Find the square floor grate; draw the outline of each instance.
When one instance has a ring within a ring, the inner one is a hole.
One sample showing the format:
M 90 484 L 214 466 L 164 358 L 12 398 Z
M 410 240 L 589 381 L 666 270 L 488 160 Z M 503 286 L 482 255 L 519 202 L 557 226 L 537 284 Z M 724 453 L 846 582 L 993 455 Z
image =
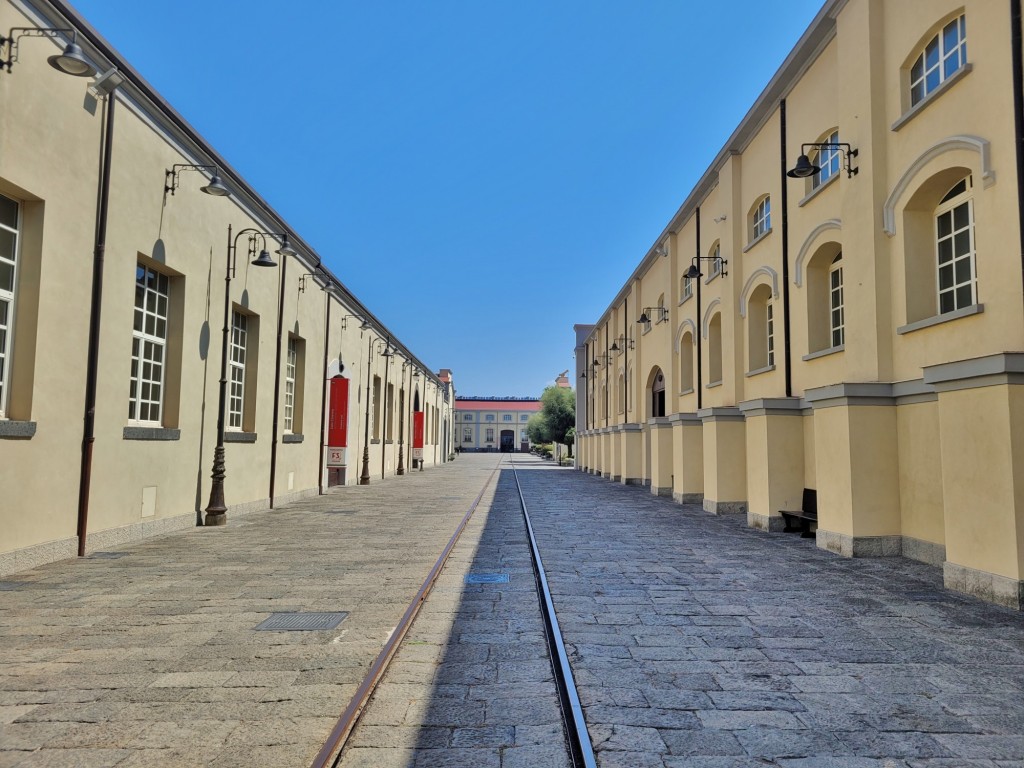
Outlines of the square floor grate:
M 348 612 L 282 612 L 273 614 L 253 629 L 259 631 L 311 631 L 332 629 L 336 627 L 348 616 Z
M 87 559 L 106 559 L 110 560 L 119 559 L 128 555 L 128 552 L 100 551 L 91 553 L 87 557 Z
M 467 574 L 465 577 L 465 583 L 470 584 L 509 583 L 509 574 L 503 573 L 478 573 L 476 574 Z

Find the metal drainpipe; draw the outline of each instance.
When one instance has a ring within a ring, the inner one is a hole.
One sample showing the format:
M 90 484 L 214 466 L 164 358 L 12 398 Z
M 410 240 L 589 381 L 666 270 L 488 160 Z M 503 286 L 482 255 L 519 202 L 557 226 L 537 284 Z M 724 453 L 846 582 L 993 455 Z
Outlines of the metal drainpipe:
M 701 301 L 701 280 L 699 274 L 695 281 L 696 317 L 696 381 L 697 409 L 700 410 L 702 406 L 702 346 L 701 342 L 702 334 Z M 695 264 L 700 264 L 701 248 L 701 229 L 700 206 L 697 206 L 695 210 L 696 242 L 696 255 L 698 259 Z
M 269 508 L 274 509 L 274 499 L 276 475 L 278 437 L 281 364 L 281 345 L 283 329 L 284 294 L 286 283 L 287 256 L 282 256 L 279 295 L 279 307 L 276 340 L 277 338 L 276 351 L 274 398 L 272 421 L 272 435 L 269 492 Z
M 381 475 L 382 481 L 385 477 L 386 455 L 388 418 L 390 410 L 393 406 L 393 401 L 389 407 L 388 400 L 388 390 L 390 363 L 391 356 L 385 356 L 385 375 L 383 389 L 381 394 L 383 401 L 382 414 L 381 437 L 382 462 Z M 390 347 L 390 337 L 388 337 L 388 344 Z M 384 349 L 387 351 L 388 347 Z
M 328 369 L 330 318 L 330 295 L 329 290 L 330 282 L 324 290 L 326 307 L 325 314 L 324 353 L 322 381 L 322 391 L 321 414 L 318 483 L 318 495 L 324 495 L 324 461 L 325 427 L 328 414 L 328 382 L 327 375 Z M 339 374 L 341 360 L 339 355 Z
M 783 313 L 785 394 L 787 398 L 792 396 L 792 382 L 789 283 L 788 254 L 788 198 L 786 146 L 787 139 L 786 116 L 786 101 L 784 97 L 780 102 L 780 141 L 782 224 L 781 231 L 783 299 Z
M 629 402 L 629 380 L 628 353 L 626 350 L 627 345 L 625 339 L 628 334 L 629 315 L 628 310 L 628 295 L 624 299 L 624 341 L 623 348 L 625 357 L 624 364 L 624 402 L 625 418 L 628 422 L 630 400 Z
M 1022 53 L 1022 7 L 1021 0 L 1011 0 L 1011 42 L 1012 80 L 1015 123 L 1015 142 L 1017 171 L 1018 215 L 1022 270 L 1022 279 L 1024 279 L 1024 53 Z
M 98 203 L 96 220 L 86 379 L 83 435 L 78 506 L 77 532 L 79 557 L 85 556 L 93 451 L 95 436 L 95 419 L 102 298 L 102 289 L 109 204 L 110 172 L 116 96 L 111 92 L 104 101 L 103 116 L 104 123 L 98 189 Z

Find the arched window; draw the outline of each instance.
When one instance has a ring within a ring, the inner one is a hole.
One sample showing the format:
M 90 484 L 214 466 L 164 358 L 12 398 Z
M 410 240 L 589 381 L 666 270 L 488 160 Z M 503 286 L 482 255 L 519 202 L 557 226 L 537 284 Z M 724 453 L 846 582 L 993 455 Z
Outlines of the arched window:
M 845 333 L 845 322 L 843 276 L 842 253 L 840 252 L 833 260 L 829 270 L 829 322 L 831 347 L 835 348 L 844 345 Z
M 694 342 L 692 333 L 686 332 L 681 338 L 679 352 L 679 383 L 680 393 L 692 392 L 694 387 L 693 378 L 693 365 L 694 361 L 693 356 Z
M 760 199 L 751 210 L 749 218 L 750 228 L 750 240 L 752 241 L 764 235 L 771 230 L 771 213 L 770 196 L 766 195 Z
M 713 260 L 708 262 L 709 266 L 709 275 L 708 280 L 710 280 L 721 273 L 720 246 L 720 241 L 716 240 L 708 251 L 708 257 Z
M 911 67 L 909 84 L 911 107 L 919 103 L 966 64 L 966 39 L 965 16 L 961 15 L 946 24 L 941 31 L 929 40 L 924 46 Z
M 838 174 L 841 160 L 839 147 L 827 147 L 819 150 L 810 159 L 813 164 L 819 166 L 820 170 L 811 177 L 811 190 L 818 188 Z M 825 137 L 818 142 L 835 145 L 839 143 L 839 131 L 835 130 Z
M 684 276 L 680 280 L 680 303 L 692 297 L 693 293 L 693 280 Z
M 618 413 L 623 413 L 625 409 L 625 379 L 624 374 L 620 372 L 617 381 L 618 393 L 617 391 L 618 399 Z
M 938 314 L 944 314 L 976 304 L 976 277 L 973 202 L 971 198 L 971 177 L 967 176 L 953 186 L 942 199 L 935 213 L 938 280 Z
M 649 395 L 649 417 L 664 417 L 666 414 L 666 384 L 664 375 L 660 368 L 656 368 L 652 371 L 648 387 Z
M 775 347 L 775 329 L 774 306 L 772 302 L 772 290 L 770 285 L 764 284 L 753 290 L 748 303 L 748 371 L 759 371 L 774 365 Z
M 709 384 L 722 383 L 722 342 L 721 313 L 716 311 L 708 326 L 708 349 L 709 363 L 708 370 Z

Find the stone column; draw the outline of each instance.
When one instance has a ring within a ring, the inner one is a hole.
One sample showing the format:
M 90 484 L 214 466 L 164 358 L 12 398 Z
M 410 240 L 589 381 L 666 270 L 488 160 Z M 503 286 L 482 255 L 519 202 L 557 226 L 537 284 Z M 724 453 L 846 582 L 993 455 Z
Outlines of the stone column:
M 648 421 L 647 437 L 650 441 L 651 451 L 651 476 L 650 489 L 652 494 L 662 496 L 671 496 L 673 487 L 672 426 L 667 417 L 655 417 Z
M 702 504 L 704 496 L 704 468 L 702 426 L 702 420 L 694 413 L 677 413 L 669 416 L 672 436 L 673 482 L 672 496 L 677 503 L 688 504 Z
M 703 451 L 704 457 L 704 490 L 703 509 L 713 514 L 747 514 L 745 425 L 742 413 L 735 407 L 714 407 L 699 410 L 697 414 L 702 420 Z
M 804 455 L 802 410 L 799 398 L 755 399 L 740 403 L 739 408 L 746 420 L 747 516 L 749 526 L 767 531 L 782 531 L 785 525 L 779 510 L 800 510 L 804 486 Z
M 621 449 L 622 441 L 620 431 L 622 425 L 614 425 L 607 428 L 610 448 L 610 460 L 608 477 L 614 482 L 620 482 L 622 477 L 622 460 Z

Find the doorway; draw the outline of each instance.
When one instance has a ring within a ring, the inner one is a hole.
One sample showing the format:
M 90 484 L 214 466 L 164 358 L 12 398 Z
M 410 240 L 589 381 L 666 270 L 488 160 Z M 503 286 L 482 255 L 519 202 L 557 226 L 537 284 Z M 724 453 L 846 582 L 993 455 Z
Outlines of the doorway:
M 500 451 L 504 453 L 514 452 L 514 430 L 501 430 L 500 435 Z

